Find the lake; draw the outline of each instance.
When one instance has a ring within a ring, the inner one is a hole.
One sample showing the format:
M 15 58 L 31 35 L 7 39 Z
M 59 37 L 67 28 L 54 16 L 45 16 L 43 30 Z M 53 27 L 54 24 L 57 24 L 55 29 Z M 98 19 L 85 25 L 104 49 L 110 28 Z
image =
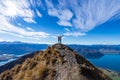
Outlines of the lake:
M 113 55 L 115 54 L 110 54 L 108 55 L 104 55 L 103 57 L 95 59 L 87 59 L 96 66 L 109 69 L 119 72 L 120 72 L 120 55 L 118 54 Z
M 115 54 L 117 55 L 110 54 L 112 55 L 108 54 L 110 55 L 104 55 L 103 57 L 95 59 L 87 59 L 96 66 L 104 68 L 113 70 L 119 72 L 120 72 L 120 55 Z M 7 61 L 0 62 L 0 66 L 11 61 L 15 60 L 16 59 L 11 59 Z

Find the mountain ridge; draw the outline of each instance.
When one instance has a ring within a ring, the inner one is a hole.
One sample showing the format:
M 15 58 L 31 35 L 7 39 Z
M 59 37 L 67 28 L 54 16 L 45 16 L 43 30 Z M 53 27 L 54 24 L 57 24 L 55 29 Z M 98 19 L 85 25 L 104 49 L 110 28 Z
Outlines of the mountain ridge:
M 56 44 L 52 46 L 49 46 L 45 51 L 41 51 L 34 55 L 33 58 L 27 58 L 23 63 L 19 65 L 15 65 L 11 70 L 8 70 L 0 74 L 0 80 L 111 80 L 111 79 L 99 70 L 93 65 L 91 63 L 81 56 L 76 52 L 74 51 L 69 47 L 62 44 Z
M 17 64 L 21 64 L 26 60 L 24 59 L 30 58 L 34 58 L 32 57 L 40 51 L 35 51 L 35 52 L 28 54 L 25 55 L 20 57 L 20 58 L 17 59 L 11 62 L 9 62 L 4 65 L 0 66 L 0 73 L 5 72 L 3 71 L 8 70 L 15 66 Z

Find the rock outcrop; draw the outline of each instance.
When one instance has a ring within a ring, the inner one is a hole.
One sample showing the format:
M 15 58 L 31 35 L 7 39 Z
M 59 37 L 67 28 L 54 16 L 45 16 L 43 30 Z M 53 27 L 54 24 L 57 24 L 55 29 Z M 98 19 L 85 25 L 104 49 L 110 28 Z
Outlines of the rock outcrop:
M 28 58 L 21 64 L 15 65 L 12 69 L 5 71 L 4 72 L 0 74 L 0 80 L 111 80 L 111 79 L 99 70 L 97 68 L 84 58 L 75 52 L 70 48 L 64 45 L 60 44 L 56 44 L 54 45 L 49 47 L 44 51 L 40 51 L 33 56 L 33 58 Z

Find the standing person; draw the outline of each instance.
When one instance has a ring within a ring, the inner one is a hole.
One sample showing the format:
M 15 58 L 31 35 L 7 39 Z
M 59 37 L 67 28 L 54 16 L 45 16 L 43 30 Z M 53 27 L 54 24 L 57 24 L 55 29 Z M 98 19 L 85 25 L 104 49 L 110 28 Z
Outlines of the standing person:
M 58 37 L 58 43 L 62 44 L 60 43 L 62 43 L 62 39 L 63 35 L 56 36 Z

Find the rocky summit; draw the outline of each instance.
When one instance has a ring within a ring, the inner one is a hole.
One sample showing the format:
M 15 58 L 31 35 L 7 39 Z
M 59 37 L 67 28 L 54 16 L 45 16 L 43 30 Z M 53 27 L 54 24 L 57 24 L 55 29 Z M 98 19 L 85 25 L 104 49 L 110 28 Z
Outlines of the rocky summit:
M 67 46 L 66 46 L 62 44 L 56 44 L 52 46 L 50 46 L 44 51 L 38 51 L 37 54 L 36 52 L 32 58 L 26 58 L 26 59 L 23 63 L 19 64 L 17 64 L 12 68 L 1 73 L 0 76 L 0 80 L 111 80 L 111 79 L 99 70 L 93 65 L 91 63 L 81 56 L 76 52 Z

